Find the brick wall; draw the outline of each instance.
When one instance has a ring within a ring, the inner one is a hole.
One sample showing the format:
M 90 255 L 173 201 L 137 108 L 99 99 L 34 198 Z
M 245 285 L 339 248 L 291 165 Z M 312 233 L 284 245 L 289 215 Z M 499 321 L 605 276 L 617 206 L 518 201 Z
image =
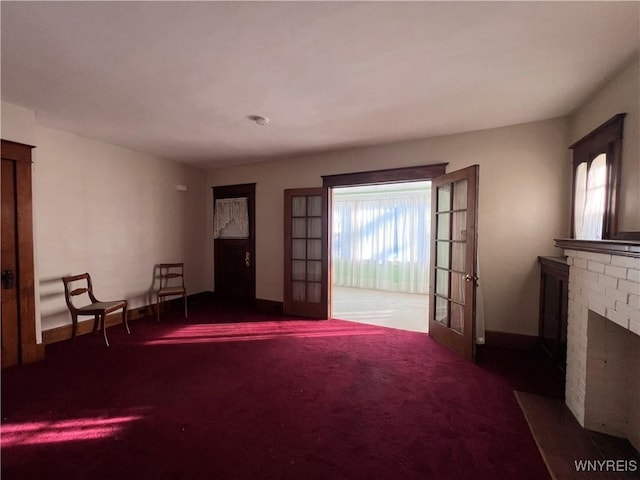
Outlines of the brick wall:
M 568 331 L 566 386 L 566 403 L 581 424 L 586 428 L 628 438 L 637 449 L 640 445 L 640 258 L 629 257 L 572 250 L 566 250 L 570 272 L 569 282 Z

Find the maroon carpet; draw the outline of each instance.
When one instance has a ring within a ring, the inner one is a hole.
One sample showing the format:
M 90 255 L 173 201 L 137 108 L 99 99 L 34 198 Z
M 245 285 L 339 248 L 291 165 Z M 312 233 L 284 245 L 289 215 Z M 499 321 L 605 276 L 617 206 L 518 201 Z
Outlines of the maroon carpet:
M 99 334 L 80 337 L 72 348 L 68 341 L 48 347 L 46 361 L 2 372 L 2 479 L 404 479 L 545 479 L 549 476 L 510 387 L 499 375 L 460 359 L 422 334 L 333 320 L 321 322 L 299 321 L 205 306 L 195 307 L 187 323 L 170 311 L 160 324 L 147 319 L 132 322 L 132 335 L 127 336 L 122 325 L 109 329 L 111 347 L 106 349 Z

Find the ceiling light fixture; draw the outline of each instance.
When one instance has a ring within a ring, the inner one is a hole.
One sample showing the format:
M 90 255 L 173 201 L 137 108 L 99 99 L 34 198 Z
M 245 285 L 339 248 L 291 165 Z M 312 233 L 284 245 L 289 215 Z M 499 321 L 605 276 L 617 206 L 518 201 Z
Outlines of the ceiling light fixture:
M 249 115 L 248 118 L 249 119 L 253 121 L 257 124 L 263 126 L 268 124 L 270 120 L 266 117 L 257 115 Z

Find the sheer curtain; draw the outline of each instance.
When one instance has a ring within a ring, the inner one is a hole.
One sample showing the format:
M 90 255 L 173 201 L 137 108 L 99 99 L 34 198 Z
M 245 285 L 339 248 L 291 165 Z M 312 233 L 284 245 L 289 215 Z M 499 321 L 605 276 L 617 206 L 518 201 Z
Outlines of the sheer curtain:
M 370 193 L 362 193 L 362 188 L 335 189 L 333 199 L 333 227 L 332 231 L 333 279 L 334 285 L 424 294 L 428 293 L 428 276 L 430 221 L 430 182 L 420 182 L 420 187 L 413 185 L 410 190 L 394 186 L 379 187 Z
M 574 213 L 575 223 L 575 235 L 577 239 L 597 240 L 602 238 L 603 223 L 606 199 L 606 187 L 607 175 L 606 154 L 601 154 L 592 161 L 589 165 L 585 162 L 578 165 L 576 172 L 575 199 L 575 209 Z
M 244 197 L 238 198 L 218 199 L 215 201 L 214 224 L 214 238 L 249 238 L 248 198 Z

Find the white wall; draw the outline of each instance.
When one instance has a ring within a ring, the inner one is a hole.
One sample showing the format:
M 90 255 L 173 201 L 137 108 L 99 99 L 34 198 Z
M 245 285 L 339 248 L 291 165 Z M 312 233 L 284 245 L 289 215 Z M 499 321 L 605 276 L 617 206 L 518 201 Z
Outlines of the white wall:
M 605 122 L 618 113 L 627 113 L 624 122 L 624 131 L 622 159 L 621 188 L 619 211 L 619 231 L 640 231 L 640 64 L 637 54 L 631 61 L 608 82 L 576 110 L 568 119 L 568 145 L 572 144 Z
M 35 123 L 33 127 L 34 163 L 34 207 L 39 319 L 43 330 L 71 322 L 63 297 L 62 276 L 88 271 L 92 276 L 97 298 L 110 299 L 126 298 L 132 308 L 148 304 L 154 264 L 162 262 L 185 261 L 186 286 L 191 294 L 207 290 L 206 270 L 202 260 L 206 251 L 205 221 L 207 198 L 205 171 L 196 168 L 154 157 L 116 146 L 41 126 Z M 188 186 L 188 192 L 175 191 L 178 184 Z M 3 138 L 13 127 L 5 129 L 3 117 Z M 17 128 L 20 118 L 13 125 Z
M 555 119 L 542 122 L 365 148 L 359 148 L 278 161 L 209 170 L 209 185 L 216 186 L 256 182 L 256 269 L 258 298 L 279 301 L 283 300 L 283 190 L 289 188 L 322 186 L 322 175 L 448 162 L 447 172 L 475 164 L 480 164 L 479 211 L 479 253 L 481 280 L 485 295 L 486 329 L 490 330 L 537 335 L 539 282 L 537 256 L 561 254 L 553 245 L 553 238 L 567 237 L 570 193 L 566 188 L 570 175 L 570 166 L 567 161 L 565 119 Z M 212 245 L 211 204 L 210 199 L 208 219 L 208 244 Z M 208 271 L 208 281 L 213 285 L 213 270 Z M 208 265 L 213 265 L 212 252 L 208 251 Z
M 3 102 L 1 105 L 1 131 L 2 139 L 9 140 L 29 145 L 35 145 L 35 112 L 19 106 Z

